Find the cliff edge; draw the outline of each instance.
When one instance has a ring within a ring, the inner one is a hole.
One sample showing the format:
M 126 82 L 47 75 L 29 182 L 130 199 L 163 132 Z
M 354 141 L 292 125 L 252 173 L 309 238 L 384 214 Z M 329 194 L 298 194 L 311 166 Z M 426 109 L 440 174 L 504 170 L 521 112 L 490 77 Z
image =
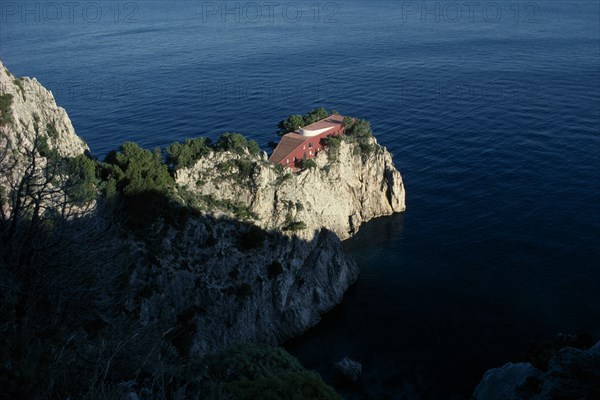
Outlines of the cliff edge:
M 0 60 L 0 77 L 1 115 L 0 131 L 4 139 L 8 141 L 7 148 L 31 148 L 34 138 L 39 135 L 46 138 L 49 147 L 57 150 L 62 157 L 73 157 L 90 150 L 87 145 L 76 133 L 65 110 L 57 105 L 52 93 L 43 86 L 34 78 L 23 77 L 18 78 L 11 74 Z
M 299 236 L 310 237 L 313 231 L 325 228 L 335 232 L 342 241 L 356 232 L 362 223 L 376 217 L 388 215 L 405 210 L 405 191 L 401 174 L 395 167 L 390 152 L 371 138 L 368 142 L 372 149 L 368 154 L 357 154 L 359 144 L 343 139 L 338 148 L 320 152 L 315 159 L 316 165 L 297 174 L 266 161 L 266 157 L 252 159 L 249 154 L 237 154 L 230 152 L 212 152 L 199 160 L 191 167 L 178 169 L 175 174 L 176 184 L 193 193 L 224 201 L 240 203 L 255 215 L 254 223 L 266 229 L 284 230 L 291 227 L 302 227 L 294 230 Z

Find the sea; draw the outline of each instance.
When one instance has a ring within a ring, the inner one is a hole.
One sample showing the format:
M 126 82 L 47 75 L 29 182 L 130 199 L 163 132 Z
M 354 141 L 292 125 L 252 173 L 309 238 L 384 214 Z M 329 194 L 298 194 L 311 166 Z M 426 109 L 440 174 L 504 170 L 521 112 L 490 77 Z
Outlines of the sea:
M 399 0 L 221 1 L 150 0 L 4 1 L 0 2 L 0 58 L 15 75 L 36 77 L 68 112 L 76 130 L 99 159 L 128 140 L 150 149 L 197 136 L 216 138 L 223 132 L 239 132 L 257 141 L 265 151 L 276 137 L 277 123 L 289 114 L 304 113 L 320 106 L 369 120 L 380 144 L 388 148 L 405 181 L 407 212 L 367 222 L 344 246 L 356 259 L 362 273 L 339 306 L 324 315 L 321 324 L 285 345 L 307 367 L 316 370 L 347 399 L 468 399 L 486 370 L 518 359 L 528 346 L 564 333 L 586 333 L 600 341 L 600 3 L 596 0 L 403 1 Z M 363 374 L 358 384 L 348 385 L 336 378 L 334 363 L 347 356 L 362 363 Z

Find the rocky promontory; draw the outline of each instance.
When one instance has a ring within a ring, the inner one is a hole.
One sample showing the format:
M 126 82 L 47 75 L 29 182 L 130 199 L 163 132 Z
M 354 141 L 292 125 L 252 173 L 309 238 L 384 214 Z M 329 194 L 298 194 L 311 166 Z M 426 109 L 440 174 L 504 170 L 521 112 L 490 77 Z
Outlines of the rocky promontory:
M 240 135 L 225 134 L 225 138 L 210 146 L 203 140 L 188 141 L 185 145 L 167 148 L 171 159 L 178 155 L 196 153 L 195 157 L 172 161 L 177 194 L 186 207 L 199 210 L 201 216 L 189 218 L 181 227 L 163 226 L 159 240 L 144 251 L 154 254 L 152 268 L 141 262 L 133 273 L 131 297 L 128 308 L 144 321 L 171 320 L 175 323 L 185 314 L 188 347 L 184 350 L 200 354 L 240 341 L 276 344 L 300 334 L 317 323 L 322 314 L 340 302 L 345 291 L 358 278 L 358 267 L 342 249 L 341 241 L 357 231 L 361 223 L 373 218 L 403 211 L 405 194 L 401 176 L 394 166 L 390 153 L 371 138 L 361 144 L 369 150 L 358 154 L 358 144 L 350 140 L 341 140 L 335 151 L 323 151 L 316 156 L 314 165 L 296 173 L 269 162 Z
M 249 154 L 238 154 L 231 152 L 211 152 L 195 162 L 193 166 L 178 169 L 175 174 L 177 184 L 189 191 L 216 199 L 241 203 L 255 215 L 254 223 L 264 228 L 281 230 L 292 224 L 302 224 L 302 229 L 297 229 L 297 233 L 309 238 L 313 231 L 325 228 L 334 232 L 343 240 L 356 233 L 362 223 L 376 217 L 388 215 L 405 210 L 405 192 L 402 177 L 394 165 L 391 154 L 376 142 L 376 138 L 370 138 L 368 143 L 373 150 L 363 157 L 355 153 L 359 144 L 342 140 L 335 152 L 324 151 L 317 154 L 315 167 L 305 169 L 296 174 L 267 162 L 265 156 L 252 158 Z
M 101 357 L 108 344 L 130 343 L 127 357 L 142 356 L 154 362 L 202 357 L 240 343 L 277 344 L 298 335 L 315 325 L 324 313 L 341 302 L 345 291 L 358 278 L 358 266 L 343 250 L 341 241 L 356 232 L 363 221 L 405 210 L 404 185 L 390 153 L 369 135 L 360 144 L 347 139 L 317 156 L 312 166 L 295 173 L 266 161 L 266 155 L 240 135 L 224 134 L 216 144 L 200 138 L 195 143 L 197 152 L 183 164 L 174 165 L 176 149 L 190 150 L 180 143 L 168 147 L 167 154 L 145 150 L 133 143 L 125 143 L 101 162 L 91 157 L 87 144 L 76 134 L 64 109 L 58 107 L 51 93 L 34 79 L 15 77 L 0 63 L 2 152 L 0 162 L 3 174 L 2 209 L 2 260 L 7 266 L 1 279 L 14 285 L 2 308 L 16 332 L 7 343 L 14 349 L 28 348 L 32 357 L 53 349 L 56 344 L 31 346 L 28 337 L 44 327 L 57 343 L 71 343 L 73 361 L 82 354 L 89 358 Z M 4 352 L 2 365 L 28 365 L 29 352 Z M 24 315 L 23 308 L 31 309 L 32 316 Z M 228 146 L 230 140 L 243 146 Z

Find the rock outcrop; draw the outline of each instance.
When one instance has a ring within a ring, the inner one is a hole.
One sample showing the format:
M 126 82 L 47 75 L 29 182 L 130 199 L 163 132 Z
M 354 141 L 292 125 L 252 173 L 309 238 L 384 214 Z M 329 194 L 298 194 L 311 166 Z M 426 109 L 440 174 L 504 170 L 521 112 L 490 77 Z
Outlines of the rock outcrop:
M 255 159 L 246 175 L 242 175 L 240 170 L 232 161 L 249 158 L 247 154 L 241 155 L 225 152 L 214 152 L 198 160 L 193 167 L 180 169 L 176 173 L 176 183 L 192 192 L 210 196 L 217 199 L 242 203 L 258 216 L 255 223 L 267 229 L 280 229 L 293 222 L 302 222 L 306 227 L 304 234 L 310 237 L 313 231 L 325 228 L 333 231 L 343 240 L 354 234 L 362 223 L 376 217 L 388 215 L 405 210 L 405 193 L 402 178 L 393 163 L 391 154 L 373 138 L 371 144 L 374 150 L 365 159 L 356 153 L 357 144 L 343 141 L 335 157 L 329 157 L 326 151 L 320 152 L 315 159 L 317 167 L 304 170 L 297 174 L 293 174 L 263 160 Z
M 404 210 L 404 190 L 400 174 L 394 167 L 390 153 L 372 139 L 374 149 L 368 157 L 354 156 L 355 144 L 342 142 L 335 162 L 323 152 L 316 160 L 318 167 L 293 174 L 267 162 L 266 158 L 221 151 L 203 157 L 191 168 L 178 170 L 176 178 L 181 199 L 190 194 L 223 202 L 243 203 L 253 217 L 249 223 L 217 210 L 207 210 L 204 214 L 179 205 L 173 209 L 189 213 L 175 222 L 162 220 L 147 223 L 143 235 L 125 231 L 132 261 L 123 268 L 123 311 L 130 321 L 139 320 L 146 326 L 158 326 L 164 336 L 180 354 L 202 355 L 241 342 L 276 344 L 300 334 L 316 324 L 322 315 L 341 301 L 345 291 L 358 278 L 358 269 L 352 258 L 343 251 L 340 241 L 356 231 L 361 223 L 372 218 Z M 62 157 L 73 157 L 88 151 L 88 146 L 77 136 L 65 111 L 57 106 L 52 94 L 33 79 L 15 77 L 0 63 L 0 78 L 3 100 L 1 132 L 7 149 L 25 149 L 23 159 L 45 162 L 39 149 L 25 154 L 39 138 Z M 18 183 L 26 168 L 11 168 L 9 176 L 0 177 Z M 239 171 L 242 164 L 250 167 L 246 176 Z M 283 230 L 291 223 L 302 229 Z
M 15 77 L 0 61 L 0 206 L 4 216 L 12 215 L 16 207 L 15 219 L 19 215 L 32 215 L 55 209 L 55 215 L 73 215 L 86 212 L 92 204 L 83 206 L 78 200 L 66 205 L 64 200 L 66 196 L 73 200 L 73 193 L 67 194 L 67 187 L 74 187 L 73 183 L 67 183 L 68 178 L 64 160 L 81 155 L 89 151 L 87 144 L 77 135 L 65 110 L 57 105 L 52 94 L 35 79 Z M 50 162 L 49 153 L 58 155 L 61 162 L 54 161 Z M 19 199 L 22 195 L 37 199 L 33 202 L 25 199 Z
M 362 373 L 362 365 L 358 362 L 349 358 L 350 357 L 344 357 L 340 362 L 335 363 L 335 367 L 338 372 L 345 378 L 352 382 L 358 382 Z
M 600 341 L 595 346 L 587 350 L 582 350 L 571 347 L 565 347 L 558 351 L 550 360 L 546 370 L 541 370 L 528 363 L 507 364 L 500 368 L 492 369 L 486 372 L 474 393 L 475 400 L 548 400 L 561 399 L 584 400 L 595 400 L 600 399 Z
M 322 314 L 341 302 L 344 292 L 358 277 L 358 268 L 352 258 L 343 252 L 340 241 L 333 232 L 323 229 L 309 240 L 264 231 L 252 225 L 233 220 L 204 217 L 190 217 L 183 228 L 166 227 L 157 237 L 156 241 L 145 243 L 132 275 L 127 309 L 147 324 L 164 323 L 175 328 L 172 334 L 172 342 L 181 353 L 200 355 L 240 342 L 276 344 L 300 334 L 317 323 Z
M 0 60 L 0 93 L 3 97 L 3 111 L 7 112 L 10 123 L 0 124 L 0 130 L 8 148 L 31 148 L 33 140 L 38 134 L 47 139 L 47 143 L 50 148 L 56 149 L 61 156 L 68 157 L 76 156 L 89 150 L 87 145 L 75 132 L 72 124 L 65 110 L 57 105 L 52 93 L 40 84 L 35 78 L 31 79 L 26 77 L 20 78 L 14 77 Z
M 209 204 L 208 211 L 202 218 L 191 218 L 182 230 L 170 228 L 150 250 L 156 255 L 154 265 L 149 269 L 146 264 L 140 264 L 133 274 L 134 294 L 129 302 L 129 310 L 138 313 L 143 321 L 170 320 L 188 335 L 184 346 L 178 341 L 179 351 L 201 354 L 242 341 L 275 344 L 299 335 L 318 322 L 322 314 L 340 302 L 345 291 L 358 277 L 358 268 L 352 259 L 342 251 L 341 241 L 357 231 L 361 223 L 372 218 L 405 210 L 402 177 L 393 164 L 391 154 L 372 139 L 372 150 L 367 158 L 356 154 L 354 142 L 341 142 L 338 154 L 319 153 L 314 167 L 295 174 L 267 162 L 264 156 L 252 156 L 247 152 L 214 151 L 201 157 L 192 167 L 177 169 L 175 179 L 181 191 L 196 196 L 197 202 L 191 201 L 189 205 Z M 246 222 L 234 221 L 235 215 L 218 208 L 224 204 L 235 205 L 234 210 L 244 209 L 246 215 L 252 215 Z

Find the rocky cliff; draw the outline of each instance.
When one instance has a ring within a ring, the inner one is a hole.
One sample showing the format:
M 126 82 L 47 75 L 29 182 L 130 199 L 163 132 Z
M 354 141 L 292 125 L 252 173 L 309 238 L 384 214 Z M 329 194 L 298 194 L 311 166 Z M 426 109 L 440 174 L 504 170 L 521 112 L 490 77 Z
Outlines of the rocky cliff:
M 357 143 L 342 140 L 336 152 L 321 152 L 316 159 L 316 165 L 297 174 L 267 162 L 265 155 L 253 156 L 247 151 L 212 151 L 202 156 L 190 167 L 177 169 L 175 175 L 180 195 L 184 197 L 188 206 L 198 207 L 206 212 L 201 216 L 189 218 L 182 228 L 163 227 L 155 242 L 143 249 L 145 261 L 138 264 L 133 273 L 131 296 L 128 302 L 128 309 L 147 323 L 168 320 L 177 327 L 174 342 L 179 351 L 201 354 L 241 341 L 275 344 L 300 334 L 316 324 L 322 314 L 340 302 L 345 291 L 358 277 L 358 268 L 352 259 L 342 251 L 341 241 L 357 231 L 361 223 L 372 218 L 405 210 L 402 177 L 394 166 L 390 153 L 373 139 L 369 142 L 371 150 L 367 155 L 356 154 Z M 244 222 L 240 221 L 233 210 L 244 210 Z
M 594 347 L 584 350 L 568 346 L 556 351 L 547 362 L 535 366 L 530 362 L 508 363 L 501 367 L 487 371 L 474 392 L 474 400 L 547 400 L 562 399 L 585 400 L 596 400 L 600 398 L 600 341 Z
M 356 231 L 361 223 L 372 218 L 404 210 L 404 190 L 400 174 L 394 167 L 390 153 L 371 139 L 374 146 L 368 157 L 356 156 L 355 144 L 342 142 L 336 155 L 329 157 L 324 152 L 316 158 L 317 167 L 293 174 L 267 162 L 265 157 L 221 151 L 215 151 L 203 157 L 191 167 L 177 170 L 176 178 L 179 187 L 167 202 L 174 207 L 165 213 L 180 213 L 175 222 L 159 218 L 142 227 L 143 234 L 124 231 L 122 244 L 128 246 L 131 262 L 110 267 L 119 270 L 119 287 L 114 289 L 117 313 L 126 312 L 128 321 L 137 321 L 146 326 L 161 326 L 161 337 L 181 354 L 201 355 L 238 342 L 278 343 L 302 333 L 317 323 L 322 314 L 339 303 L 347 289 L 358 277 L 358 269 L 351 257 L 342 250 L 341 241 Z M 46 145 L 62 157 L 73 157 L 89 151 L 84 141 L 76 135 L 65 110 L 57 106 L 52 94 L 34 79 L 15 77 L 0 63 L 0 82 L 2 86 L 1 130 L 4 143 L 2 155 L 20 154 L 21 160 L 30 163 L 22 168 L 11 168 L 1 179 L 12 179 L 9 188 L 17 188 L 28 167 L 37 168 L 41 177 L 49 159 L 44 156 Z M 222 204 L 242 203 L 250 218 L 244 218 L 214 209 L 204 209 L 176 202 L 191 195 Z M 92 221 L 98 213 L 107 212 L 105 207 L 99 207 L 85 217 Z M 68 175 L 57 175 L 52 178 L 52 186 Z M 28 210 L 21 210 L 26 219 Z M 291 223 L 296 228 L 287 231 Z M 127 219 L 118 213 L 116 218 Z M 115 259 L 108 253 L 106 259 Z
M 176 183 L 189 191 L 221 200 L 243 203 L 256 216 L 255 223 L 267 229 L 283 229 L 293 223 L 303 223 L 300 236 L 311 237 L 313 231 L 325 228 L 334 232 L 343 240 L 355 233 L 361 224 L 373 218 L 405 210 L 405 193 L 402 178 L 393 163 L 391 154 L 372 137 L 370 144 L 373 150 L 366 156 L 357 155 L 358 144 L 343 140 L 335 153 L 324 151 L 316 155 L 316 168 L 308 168 L 296 174 L 265 161 L 266 156 L 247 165 L 249 155 L 226 152 L 213 152 L 197 161 L 193 167 L 176 170 Z M 241 168 L 239 160 L 247 161 Z
M 169 338 L 180 353 L 200 355 L 240 342 L 276 344 L 300 334 L 317 323 L 322 314 L 341 302 L 344 292 L 358 278 L 358 269 L 354 261 L 342 250 L 340 241 L 335 234 L 324 229 L 318 232 L 309 240 L 281 235 L 277 231 L 266 232 L 250 224 L 224 218 L 201 216 L 189 218 L 184 227 L 177 228 L 164 226 L 154 239 L 148 239 L 141 248 L 131 280 L 126 309 L 146 324 L 165 323 L 174 328 Z
M 51 92 L 41 85 L 35 78 L 31 79 L 26 77 L 18 78 L 11 74 L 0 60 L 0 87 L 2 121 L 0 125 L 0 130 L 8 148 L 22 149 L 31 148 L 34 138 L 39 135 L 46 138 L 49 146 L 55 149 L 63 156 L 75 156 L 83 153 L 89 149 L 87 145 L 75 132 L 71 122 L 65 110 L 57 105 Z

